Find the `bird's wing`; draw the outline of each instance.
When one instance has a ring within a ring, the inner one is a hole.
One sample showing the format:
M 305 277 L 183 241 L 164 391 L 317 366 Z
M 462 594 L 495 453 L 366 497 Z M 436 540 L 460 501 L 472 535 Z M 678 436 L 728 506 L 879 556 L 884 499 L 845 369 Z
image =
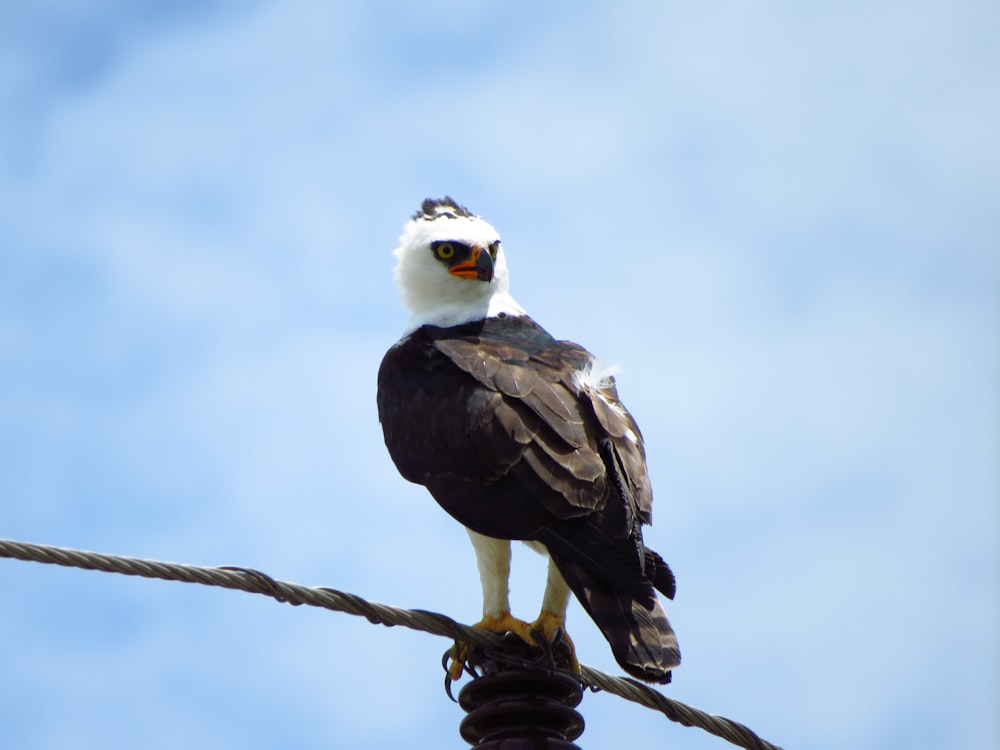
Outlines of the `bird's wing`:
M 521 446 L 520 467 L 534 474 L 533 484 L 540 490 L 537 497 L 557 518 L 572 517 L 601 506 L 607 495 L 605 467 L 597 448 L 597 423 L 592 408 L 580 398 L 571 381 L 572 369 L 558 366 L 514 345 L 483 339 L 452 338 L 436 342 L 438 349 L 487 391 L 495 420 L 502 429 L 501 433 L 480 431 L 469 436 L 474 440 L 485 439 L 481 447 L 486 456 L 497 452 L 497 441 L 515 441 Z
M 524 446 L 520 460 L 511 464 L 507 476 L 516 480 L 515 493 L 532 496 L 554 516 L 533 537 L 545 544 L 568 584 L 609 641 L 616 659 L 629 673 L 646 680 L 667 681 L 680 658 L 675 635 L 655 595 L 654 587 L 672 599 L 675 592 L 674 574 L 658 554 L 644 546 L 641 527 L 650 522 L 652 499 L 641 434 L 634 420 L 621 403 L 613 379 L 589 378 L 592 356 L 574 343 L 554 341 L 536 350 L 469 339 L 449 338 L 435 344 L 460 369 L 474 378 L 492 397 L 492 407 L 507 433 Z M 496 432 L 490 432 L 484 450 L 496 450 Z
M 577 344 L 555 340 L 527 318 L 513 321 L 488 321 L 447 329 L 428 326 L 418 330 L 386 354 L 379 376 L 379 411 L 389 451 L 403 476 L 428 487 L 441 504 L 466 525 L 488 535 L 501 535 L 498 529 L 486 528 L 468 515 L 480 509 L 491 517 L 501 505 L 530 519 L 521 530 L 506 524 L 504 535 L 527 539 L 538 526 L 584 516 L 600 535 L 612 540 L 639 537 L 639 526 L 650 521 L 652 500 L 641 432 L 621 403 L 613 380 L 589 378 L 593 357 Z M 645 558 L 637 552 L 640 567 Z
M 426 485 L 440 505 L 464 525 L 490 537 L 538 540 L 544 544 L 569 585 L 607 637 L 621 666 L 644 679 L 667 679 L 678 658 L 675 639 L 655 598 L 654 587 L 672 598 L 675 584 L 668 565 L 643 544 L 641 526 L 650 521 L 651 497 L 641 433 L 619 399 L 613 380 L 587 378 L 593 357 L 576 344 L 556 341 L 530 323 L 490 332 L 482 322 L 452 329 L 421 328 L 386 355 L 379 377 L 379 411 L 390 453 L 405 478 Z

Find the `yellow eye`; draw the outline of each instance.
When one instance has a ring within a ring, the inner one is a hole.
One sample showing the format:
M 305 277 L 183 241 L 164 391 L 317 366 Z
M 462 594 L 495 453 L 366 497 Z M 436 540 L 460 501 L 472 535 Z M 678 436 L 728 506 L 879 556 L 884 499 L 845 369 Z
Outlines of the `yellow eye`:
M 500 244 L 499 240 L 489 243 L 488 249 L 491 256 L 494 260 L 496 259 Z
M 453 244 L 447 242 L 439 244 L 435 247 L 435 252 L 438 258 L 445 260 L 451 259 L 455 253 L 455 248 Z

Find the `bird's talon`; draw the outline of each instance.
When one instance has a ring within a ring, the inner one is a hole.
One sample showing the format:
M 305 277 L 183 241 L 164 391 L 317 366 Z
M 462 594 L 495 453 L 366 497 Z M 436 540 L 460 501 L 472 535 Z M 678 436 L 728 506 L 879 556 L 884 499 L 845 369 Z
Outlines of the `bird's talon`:
M 553 655 L 557 647 L 563 646 L 568 653 L 567 657 L 569 669 L 574 672 L 579 673 L 581 668 L 576 655 L 575 646 L 564 628 L 564 618 L 553 612 L 544 610 L 532 625 L 532 633 L 548 654 Z
M 563 617 L 551 612 L 543 611 L 535 622 L 528 623 L 513 617 L 509 612 L 486 616 L 473 627 L 501 634 L 507 634 L 542 652 L 542 657 L 552 669 L 557 668 L 557 650 L 561 667 L 577 673 L 581 671 L 572 641 L 565 630 Z M 446 673 L 445 680 L 446 693 L 451 696 L 451 684 L 458 681 L 465 672 L 474 677 L 478 676 L 475 664 L 469 664 L 474 652 L 467 642 L 457 641 L 442 657 L 442 666 Z
M 501 634 L 511 633 L 521 640 L 532 646 L 538 645 L 531 639 L 533 635 L 531 625 L 514 617 L 508 612 L 503 612 L 497 615 L 485 615 L 481 621 L 472 625 L 473 627 Z M 474 666 L 469 663 L 471 652 L 469 645 L 462 641 L 456 641 L 452 647 L 442 656 L 442 666 L 446 673 L 446 691 L 450 694 L 450 683 L 459 680 L 465 672 L 476 677 Z
M 468 644 L 456 641 L 450 650 L 444 654 L 442 665 L 447 673 L 449 678 L 453 681 L 460 679 L 463 673 L 467 668 L 467 662 L 469 651 Z

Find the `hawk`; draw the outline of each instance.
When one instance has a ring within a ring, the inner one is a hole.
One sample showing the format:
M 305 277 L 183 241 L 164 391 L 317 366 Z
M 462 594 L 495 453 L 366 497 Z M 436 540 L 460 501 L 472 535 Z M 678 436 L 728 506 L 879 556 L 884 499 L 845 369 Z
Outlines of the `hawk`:
M 538 325 L 510 295 L 507 260 L 496 229 L 449 197 L 425 201 L 405 227 L 396 254 L 395 279 L 412 317 L 402 339 L 387 351 L 378 373 L 378 411 L 388 452 L 403 478 L 424 486 L 443 509 L 467 528 L 476 554 L 483 595 L 483 618 L 475 626 L 499 633 L 511 632 L 534 646 L 539 635 L 550 644 L 564 635 L 569 594 L 573 593 L 610 643 L 615 659 L 627 673 L 645 681 L 666 683 L 681 660 L 676 638 L 655 591 L 673 599 L 676 581 L 667 563 L 643 543 L 642 526 L 651 522 L 652 497 L 640 428 L 620 401 L 613 376 L 602 372 L 589 352 L 575 343 L 557 340 Z M 548 557 L 547 579 L 539 617 L 530 623 L 511 616 L 508 588 L 512 540 L 520 540 Z

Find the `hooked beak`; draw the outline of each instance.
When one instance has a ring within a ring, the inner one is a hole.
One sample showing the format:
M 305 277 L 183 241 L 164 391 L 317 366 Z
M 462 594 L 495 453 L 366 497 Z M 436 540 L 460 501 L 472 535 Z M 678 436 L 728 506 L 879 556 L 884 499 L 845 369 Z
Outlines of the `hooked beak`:
M 472 245 L 469 259 L 453 266 L 448 271 L 453 275 L 467 279 L 491 282 L 494 274 L 494 263 L 489 251 L 479 244 Z

